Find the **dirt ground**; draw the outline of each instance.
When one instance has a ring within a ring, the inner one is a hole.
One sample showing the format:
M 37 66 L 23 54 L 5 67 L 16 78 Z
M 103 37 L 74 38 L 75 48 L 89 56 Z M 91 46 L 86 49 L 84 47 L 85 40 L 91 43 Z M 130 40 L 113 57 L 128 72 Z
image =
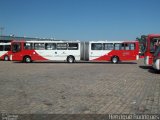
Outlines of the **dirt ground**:
M 127 113 L 131 114 L 140 113 L 148 113 L 153 114 L 160 113 L 160 72 L 155 71 L 149 67 L 145 67 L 142 60 L 129 62 L 125 62 L 118 64 L 112 64 L 107 62 L 99 63 L 93 63 L 83 62 L 71 64 L 66 63 L 62 62 L 37 62 L 29 64 L 9 61 L 9 62 L 0 61 L 0 111 L 2 112 L 22 114 L 38 113 L 61 114 L 89 114 L 87 113 L 96 114 L 103 114 L 107 113 L 114 114 L 123 114 Z

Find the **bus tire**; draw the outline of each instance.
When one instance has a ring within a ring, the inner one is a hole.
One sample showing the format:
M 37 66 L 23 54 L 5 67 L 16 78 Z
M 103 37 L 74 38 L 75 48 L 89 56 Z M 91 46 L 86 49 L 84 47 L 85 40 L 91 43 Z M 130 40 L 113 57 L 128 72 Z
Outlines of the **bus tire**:
M 23 59 L 24 62 L 27 63 L 31 63 L 32 61 L 30 56 L 25 56 Z
M 113 56 L 111 60 L 113 64 L 114 63 L 115 64 L 119 62 L 119 60 L 118 56 Z
M 68 56 L 67 58 L 67 62 L 70 63 L 74 63 L 75 61 L 75 60 L 74 56 Z
M 9 61 L 9 57 L 8 56 L 4 56 L 4 61 Z

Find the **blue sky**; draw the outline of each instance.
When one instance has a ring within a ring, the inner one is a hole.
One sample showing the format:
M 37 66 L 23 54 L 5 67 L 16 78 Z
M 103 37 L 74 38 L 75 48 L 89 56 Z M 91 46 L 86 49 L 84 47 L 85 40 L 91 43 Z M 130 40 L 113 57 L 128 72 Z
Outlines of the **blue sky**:
M 160 0 L 0 0 L 0 27 L 5 27 L 3 34 L 7 35 L 14 34 L 17 36 L 38 37 L 43 38 L 53 38 L 57 39 L 74 40 L 88 41 L 89 40 L 135 40 L 139 36 L 143 34 L 156 33 L 160 33 Z

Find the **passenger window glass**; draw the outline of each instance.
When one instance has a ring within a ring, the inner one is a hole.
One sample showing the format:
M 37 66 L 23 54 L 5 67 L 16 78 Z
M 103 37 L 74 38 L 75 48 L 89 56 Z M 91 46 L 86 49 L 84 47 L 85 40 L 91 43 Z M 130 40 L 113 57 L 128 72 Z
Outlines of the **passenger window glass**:
M 0 51 L 3 51 L 3 45 L 0 45 Z
M 125 50 L 130 50 L 129 45 L 128 43 L 125 43 Z
M 119 43 L 115 43 L 114 47 L 116 47 L 113 49 L 117 50 L 121 50 L 121 44 Z
M 67 43 L 57 43 L 57 50 L 67 50 Z
M 44 43 L 35 43 L 34 45 L 34 49 L 37 50 L 44 50 L 45 48 L 45 47 Z
M 113 43 L 104 43 L 103 45 L 103 49 L 106 50 L 113 50 L 114 46 L 113 47 Z
M 68 50 L 78 50 L 78 43 L 68 43 Z
M 121 46 L 121 50 L 124 50 L 125 48 L 125 43 L 122 43 Z
M 91 45 L 91 49 L 94 50 L 102 50 L 102 44 L 100 43 L 92 43 Z
M 45 45 L 45 49 L 48 50 L 55 50 L 56 48 L 56 43 L 46 43 Z
M 24 49 L 30 50 L 33 49 L 33 43 L 24 43 Z
M 130 45 L 130 50 L 135 50 L 135 45 L 136 44 L 132 43 Z

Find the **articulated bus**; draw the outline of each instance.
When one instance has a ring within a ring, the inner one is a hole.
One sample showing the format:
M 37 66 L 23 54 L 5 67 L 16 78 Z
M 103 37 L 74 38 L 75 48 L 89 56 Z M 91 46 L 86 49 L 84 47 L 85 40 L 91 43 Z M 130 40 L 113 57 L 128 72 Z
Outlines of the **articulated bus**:
M 122 61 L 137 60 L 139 57 L 139 42 L 137 41 L 91 41 L 87 42 L 73 41 L 13 41 L 11 45 L 12 49 L 12 54 L 9 58 L 14 61 L 19 61 L 30 62 L 40 60 L 61 60 L 66 61 L 69 63 L 73 63 L 73 62 L 82 60 L 87 61 L 111 61 L 114 63 L 119 63 L 117 62 Z
M 141 43 L 142 41 L 141 45 L 142 43 L 142 48 L 141 51 L 142 49 L 142 53 L 144 56 L 144 64 L 147 65 L 152 65 L 153 63 L 153 56 L 155 52 L 156 48 L 156 45 L 160 39 L 160 34 L 150 34 L 146 36 L 144 36 L 140 39 L 142 39 Z
M 9 43 L 0 43 L 0 60 L 2 60 L 6 61 L 10 60 L 9 57 L 11 54 L 11 42 L 7 42 Z

